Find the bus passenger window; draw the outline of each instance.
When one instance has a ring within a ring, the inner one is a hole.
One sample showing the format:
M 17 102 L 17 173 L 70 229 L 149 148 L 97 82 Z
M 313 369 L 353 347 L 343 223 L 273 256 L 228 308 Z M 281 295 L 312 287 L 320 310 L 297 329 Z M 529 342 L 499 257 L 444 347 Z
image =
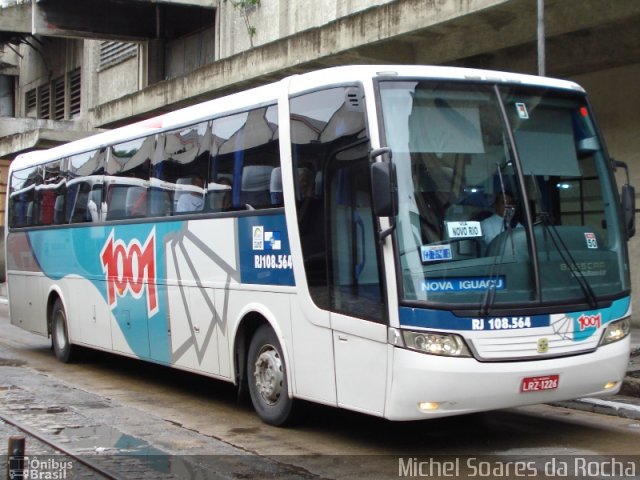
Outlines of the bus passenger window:
M 156 137 L 152 136 L 136 139 L 111 147 L 111 156 L 108 161 L 106 182 L 110 183 L 107 201 L 108 219 L 125 218 L 139 218 L 147 216 L 147 191 L 149 187 L 149 179 L 151 164 L 151 159 L 154 155 L 156 144 Z
M 158 135 L 150 173 L 150 181 L 149 216 L 163 216 L 177 214 L 200 212 L 205 210 L 205 200 L 207 191 L 206 180 L 208 176 L 208 172 L 212 139 L 211 132 L 211 122 L 206 121 Z
M 215 119 L 212 123 L 213 136 L 219 144 L 216 155 L 211 159 L 210 184 L 223 176 L 234 180 L 231 192 L 231 210 L 273 208 L 271 182 L 273 169 L 280 166 L 278 134 L 278 115 L 276 106 L 274 105 Z

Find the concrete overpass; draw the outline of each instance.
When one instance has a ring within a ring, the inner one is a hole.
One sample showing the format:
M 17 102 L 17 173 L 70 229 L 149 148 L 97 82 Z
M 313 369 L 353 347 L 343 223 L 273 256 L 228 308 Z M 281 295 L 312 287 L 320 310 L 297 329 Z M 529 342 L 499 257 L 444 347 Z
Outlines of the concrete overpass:
M 251 86 L 264 83 L 294 73 L 320 67 L 350 63 L 450 64 L 536 73 L 536 2 L 532 0 L 400 0 L 367 9 L 320 26 L 217 61 L 186 76 L 159 83 L 138 92 L 98 106 L 90 111 L 89 123 L 97 127 L 111 127 Z M 583 73 L 631 63 L 640 59 L 640 37 L 637 26 L 640 22 L 640 2 L 625 0 L 546 0 L 547 74 L 551 76 L 570 77 Z

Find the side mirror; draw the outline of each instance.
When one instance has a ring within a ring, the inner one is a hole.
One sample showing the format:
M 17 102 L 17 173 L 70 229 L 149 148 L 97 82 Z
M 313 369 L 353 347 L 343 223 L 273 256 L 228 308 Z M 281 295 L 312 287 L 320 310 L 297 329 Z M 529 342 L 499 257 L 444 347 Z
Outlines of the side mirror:
M 389 161 L 371 163 L 372 200 L 374 213 L 380 217 L 395 217 L 398 212 L 398 197 L 395 165 L 391 162 L 389 157 Z M 373 160 L 380 155 L 387 154 L 391 155 L 391 150 L 388 148 L 383 148 L 372 151 L 369 157 Z
M 378 232 L 378 237 L 380 242 L 384 242 L 385 238 L 391 234 L 396 228 L 396 222 L 395 218 L 398 213 L 398 199 L 397 180 L 395 166 L 391 161 L 391 148 L 385 147 L 371 151 L 369 156 L 374 163 L 371 164 L 370 169 L 372 189 L 372 203 L 374 214 L 379 217 L 389 217 L 390 224 L 389 228 Z M 374 162 L 375 158 L 384 154 L 388 154 L 388 160 L 383 162 Z
M 636 200 L 635 188 L 629 184 L 622 185 L 621 196 L 622 210 L 624 222 L 627 234 L 627 239 L 628 239 L 634 236 L 636 231 L 635 222 L 635 198 Z
M 635 235 L 635 217 L 636 203 L 635 188 L 629 182 L 629 172 L 627 164 L 625 162 L 617 160 L 613 160 L 613 164 L 615 168 L 619 167 L 624 169 L 626 174 L 626 182 L 621 189 L 621 202 L 624 225 L 627 235 L 627 239 L 629 239 Z

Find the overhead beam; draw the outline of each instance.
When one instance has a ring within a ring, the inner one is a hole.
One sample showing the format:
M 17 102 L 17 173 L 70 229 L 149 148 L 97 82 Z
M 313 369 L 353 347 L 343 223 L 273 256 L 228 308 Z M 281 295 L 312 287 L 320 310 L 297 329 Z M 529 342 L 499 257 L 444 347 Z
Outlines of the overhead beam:
M 213 8 L 210 1 L 148 1 L 138 0 L 125 2 L 114 0 L 41 0 L 33 4 L 33 34 L 48 36 L 56 36 L 99 39 L 110 39 L 122 41 L 140 41 L 157 38 L 169 38 L 189 28 L 196 29 L 213 22 Z
M 215 0 L 129 0 L 131 1 L 135 1 L 143 3 L 155 3 L 172 4 L 188 6 L 193 6 L 205 8 L 213 8 L 217 5 Z
M 45 149 L 54 147 L 61 144 L 81 139 L 96 133 L 95 131 L 79 131 L 48 129 L 36 129 L 0 138 L 0 159 L 14 159 L 18 154 L 36 149 Z
M 30 3 L 26 4 L 18 4 L 1 8 L 0 9 L 0 32 L 31 33 L 32 8 Z

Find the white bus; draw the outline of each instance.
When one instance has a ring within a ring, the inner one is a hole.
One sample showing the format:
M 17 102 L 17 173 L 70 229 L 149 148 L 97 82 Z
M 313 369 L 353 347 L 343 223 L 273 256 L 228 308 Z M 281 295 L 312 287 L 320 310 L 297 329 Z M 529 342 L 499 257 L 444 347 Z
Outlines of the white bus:
M 84 346 L 208 375 L 247 388 L 257 413 L 267 424 L 284 425 L 301 399 L 397 420 L 413 420 L 618 392 L 629 357 L 630 283 L 626 240 L 634 232 L 634 188 L 626 184 L 619 195 L 613 175 L 616 163 L 608 157 L 583 89 L 571 82 L 508 73 L 420 66 L 345 66 L 289 77 L 272 84 L 197 105 L 44 151 L 24 154 L 11 163 L 6 242 L 11 323 L 51 338 L 57 359 L 68 363 Z

